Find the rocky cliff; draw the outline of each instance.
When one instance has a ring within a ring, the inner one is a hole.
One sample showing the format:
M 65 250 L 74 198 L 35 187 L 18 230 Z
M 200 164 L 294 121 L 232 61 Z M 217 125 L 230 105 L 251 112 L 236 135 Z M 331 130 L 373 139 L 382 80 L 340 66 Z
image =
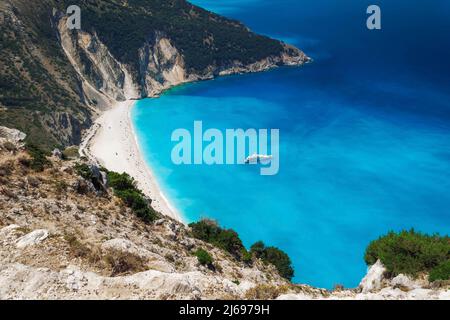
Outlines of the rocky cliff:
M 286 285 L 287 281 L 280 277 L 274 267 L 258 261 L 250 264 L 237 260 L 228 253 L 193 237 L 188 227 L 167 217 L 161 217 L 153 223 L 146 223 L 135 215 L 111 190 L 97 187 L 78 173 L 77 166 L 82 160 L 61 160 L 61 153 L 55 152 L 42 171 L 33 169 L 32 161 L 33 156 L 22 147 L 23 134 L 0 126 L 0 299 L 17 298 L 31 299 L 96 298 L 196 299 L 217 298 L 243 298 L 249 288 L 261 283 L 266 283 L 274 286 Z M 207 250 L 214 260 L 213 265 L 203 266 L 194 254 L 200 248 Z
M 110 107 L 112 102 L 156 96 L 170 87 L 188 82 L 210 79 L 216 76 L 248 72 L 256 72 L 283 65 L 300 65 L 310 60 L 304 53 L 296 48 L 283 43 L 254 33 L 237 21 L 227 19 L 192 5 L 183 0 L 162 1 L 158 0 L 141 1 L 137 0 L 58 1 L 54 0 L 33 1 L 19 0 L 4 0 L 0 7 L 1 22 L 0 63 L 0 124 L 20 129 L 28 134 L 28 141 L 49 148 L 56 145 L 65 146 L 80 143 L 83 130 L 92 125 L 92 119 L 103 109 Z M 68 30 L 66 10 L 69 5 L 77 5 L 81 7 L 82 28 L 78 30 Z
M 284 44 L 278 55 L 272 55 L 251 63 L 245 64 L 239 60 L 228 61 L 225 65 L 210 65 L 201 72 L 197 70 L 187 68 L 184 56 L 166 33 L 158 30 L 150 31 L 146 40 L 138 50 L 137 71 L 133 65 L 122 62 L 115 58 L 106 45 L 102 43 L 95 31 L 91 33 L 83 31 L 73 32 L 67 28 L 67 17 L 58 11 L 54 15 L 61 45 L 75 69 L 83 81 L 83 90 L 91 104 L 101 98 L 103 108 L 109 106 L 111 101 L 154 97 L 174 86 L 189 82 L 211 79 L 217 76 L 263 71 L 283 65 L 297 66 L 308 62 L 309 58 L 297 48 Z M 103 101 L 105 96 L 109 101 Z M 99 93 L 104 96 L 99 98 Z

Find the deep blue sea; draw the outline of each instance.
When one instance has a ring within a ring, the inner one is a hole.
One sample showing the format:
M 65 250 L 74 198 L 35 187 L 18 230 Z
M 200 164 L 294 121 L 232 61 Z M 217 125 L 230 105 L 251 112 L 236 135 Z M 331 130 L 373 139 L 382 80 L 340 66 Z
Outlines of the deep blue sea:
M 446 0 L 415 1 L 395 0 L 384 1 L 324 0 L 198 0 L 192 2 L 221 14 L 243 21 L 254 31 L 278 38 L 298 46 L 314 59 L 314 63 L 300 68 L 282 68 L 265 73 L 224 77 L 211 81 L 185 85 L 169 91 L 160 98 L 139 101 L 133 111 L 133 118 L 141 146 L 164 191 L 188 222 L 207 217 L 217 219 L 221 225 L 237 230 L 247 247 L 259 239 L 289 252 L 295 267 L 295 282 L 330 288 L 337 283 L 354 288 L 365 274 L 364 251 L 369 242 L 390 231 L 413 228 L 424 232 L 450 234 L 450 2 Z M 280 173 L 275 176 L 260 176 L 258 166 L 177 166 L 171 163 L 171 132 L 178 128 L 192 129 L 194 120 L 202 120 L 204 128 L 280 128 Z M 382 31 L 369 31 L 366 27 L 366 10 L 369 4 L 378 4 L 382 11 Z

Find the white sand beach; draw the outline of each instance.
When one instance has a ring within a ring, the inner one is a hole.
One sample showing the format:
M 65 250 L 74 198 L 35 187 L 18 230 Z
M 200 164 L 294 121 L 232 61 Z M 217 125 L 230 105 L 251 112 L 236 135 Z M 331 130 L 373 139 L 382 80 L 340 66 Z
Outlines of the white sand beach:
M 138 186 L 152 201 L 153 208 L 161 213 L 182 222 L 181 216 L 169 202 L 162 192 L 151 170 L 144 160 L 139 148 L 137 140 L 131 120 L 131 110 L 135 102 L 133 99 L 128 101 L 115 103 L 111 109 L 107 110 L 102 113 L 86 136 L 81 147 L 81 153 L 86 156 L 96 161 L 107 169 L 121 173 L 126 172 L 136 180 Z

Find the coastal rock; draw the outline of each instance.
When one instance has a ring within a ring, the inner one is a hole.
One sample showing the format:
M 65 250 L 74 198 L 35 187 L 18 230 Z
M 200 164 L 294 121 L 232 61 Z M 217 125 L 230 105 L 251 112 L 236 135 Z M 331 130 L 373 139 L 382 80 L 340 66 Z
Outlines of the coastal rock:
M 62 271 L 59 276 L 65 284 L 67 289 L 68 289 L 75 292 L 79 290 L 88 283 L 88 280 L 84 275 L 77 267 L 73 266 L 68 266 L 67 269 Z
M 95 187 L 92 183 L 92 182 L 86 180 L 82 178 L 78 178 L 73 184 L 72 187 L 77 193 L 82 194 L 92 193 L 96 193 L 97 191 Z
M 0 289 L 0 299 L 18 299 L 22 298 L 33 299 L 134 299 L 159 299 L 163 298 L 178 299 L 197 299 L 204 296 L 206 292 L 213 292 L 218 289 L 224 294 L 237 295 L 242 293 L 238 286 L 230 281 L 211 276 L 205 276 L 198 272 L 178 273 L 165 273 L 153 270 L 143 272 L 128 276 L 110 277 L 103 277 L 91 272 L 84 272 L 75 266 L 71 266 L 58 272 L 42 268 L 35 268 L 16 263 L 0 266 L 0 281 L 2 285 Z M 215 295 L 211 297 L 219 298 L 221 296 Z
M 367 274 L 366 275 L 362 280 L 359 285 L 359 289 L 360 289 L 362 293 L 367 293 L 376 290 L 380 290 L 382 286 L 382 281 L 383 281 L 386 270 L 380 260 L 378 260 L 374 265 L 370 266 L 370 267 Z
M 126 239 L 120 239 L 118 238 L 109 240 L 103 243 L 101 247 L 103 251 L 112 251 L 116 250 L 135 255 L 140 257 L 146 261 L 147 268 L 154 270 L 157 270 L 162 272 L 166 272 L 170 273 L 175 271 L 174 267 L 158 254 L 151 252 L 143 248 L 138 246 L 132 242 Z
M 0 243 L 3 244 L 7 244 L 16 239 L 17 237 L 16 231 L 17 231 L 20 227 L 21 226 L 14 224 L 7 226 L 0 229 Z
M 411 290 L 417 287 L 414 281 L 407 276 L 402 274 L 399 274 L 399 275 L 393 278 L 390 282 L 390 284 L 394 287 L 399 287 L 405 289 Z
M 184 59 L 180 53 L 172 44 L 170 40 L 162 32 L 156 31 L 151 39 L 147 41 L 141 49 L 139 49 L 139 61 L 140 69 L 145 71 L 145 73 L 140 73 L 141 83 L 145 84 L 142 89 L 145 95 L 151 96 L 155 96 L 159 94 L 163 91 L 171 87 L 188 81 L 188 77 L 186 73 Z M 156 73 L 160 76 L 155 77 Z
M 16 244 L 17 248 L 24 248 L 28 246 L 35 245 L 45 240 L 48 236 L 49 235 L 48 230 L 42 229 L 38 229 L 40 230 L 35 230 L 28 234 L 18 239 Z
M 16 129 L 7 128 L 7 127 L 0 126 L 0 145 L 6 142 L 12 143 L 15 147 L 23 147 L 24 143 L 22 142 L 26 139 L 26 134 Z
M 180 244 L 184 246 L 187 250 L 192 250 L 195 246 L 195 241 L 191 239 L 182 239 L 181 241 L 180 239 Z
M 126 252 L 137 255 L 143 258 L 147 258 L 154 257 L 153 254 L 142 248 L 140 248 L 135 244 L 129 240 L 125 239 L 117 238 L 116 239 L 112 239 L 105 242 L 101 245 L 102 249 L 107 251 L 110 250 L 116 250 L 124 252 Z
M 52 152 L 52 156 L 59 159 L 62 159 L 63 156 L 61 151 L 60 150 L 56 148 L 56 150 L 55 148 Z
M 54 16 L 55 24 L 59 34 L 60 43 L 67 57 L 82 80 L 82 87 L 86 102 L 93 104 L 93 107 L 102 110 L 109 109 L 113 101 L 121 101 L 132 98 L 138 98 L 139 96 L 135 88 L 131 84 L 131 77 L 129 73 L 113 56 L 108 49 L 98 38 L 96 34 L 90 34 L 86 32 L 81 32 L 72 33 L 66 26 L 67 18 L 55 12 Z
M 91 174 L 91 181 L 93 182 L 94 186 L 97 191 L 106 191 L 107 187 L 107 176 L 104 172 L 100 171 L 100 169 L 97 165 L 93 164 L 90 164 L 89 167 Z

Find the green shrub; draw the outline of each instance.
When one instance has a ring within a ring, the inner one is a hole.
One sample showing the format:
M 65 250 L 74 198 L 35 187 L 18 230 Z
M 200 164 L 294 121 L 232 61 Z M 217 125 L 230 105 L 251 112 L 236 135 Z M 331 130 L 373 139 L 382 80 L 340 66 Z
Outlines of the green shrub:
M 255 257 L 260 258 L 263 256 L 265 248 L 265 244 L 261 241 L 258 241 L 252 245 L 250 249 L 250 253 L 254 255 Z
M 441 270 L 445 272 L 445 264 L 450 260 L 450 238 L 447 236 L 443 237 L 438 235 L 428 235 L 417 232 L 413 230 L 409 231 L 403 231 L 399 233 L 391 232 L 384 236 L 370 243 L 365 253 L 365 261 L 368 265 L 372 265 L 379 259 L 393 276 L 400 274 L 405 274 L 415 276 L 422 272 L 429 272 L 444 263 L 442 268 L 435 271 L 437 276 Z
M 120 191 L 129 190 L 127 189 L 135 190 L 136 188 L 135 183 L 132 177 L 125 173 L 121 174 L 114 172 L 108 172 L 108 181 L 110 186 L 116 190 Z
M 86 164 L 76 164 L 74 167 L 75 170 L 77 174 L 85 179 L 90 181 L 93 177 L 92 172 L 88 165 Z
M 450 260 L 448 260 L 443 262 L 431 270 L 429 274 L 429 281 L 434 282 L 432 281 L 441 280 L 450 280 Z
M 51 166 L 51 162 L 46 158 L 48 154 L 41 149 L 35 145 L 29 143 L 26 147 L 27 150 L 32 159 L 31 160 L 30 166 L 33 170 L 38 171 L 42 171 L 47 167 Z
M 238 259 L 242 259 L 242 251 L 245 248 L 241 240 L 238 235 L 234 230 L 230 229 L 221 229 L 215 221 L 204 219 L 196 223 L 192 223 L 188 226 L 190 226 L 194 237 L 212 244 L 217 247 L 222 249 L 228 252 Z
M 212 265 L 213 261 L 213 259 L 211 255 L 205 250 L 200 248 L 195 253 L 196 258 L 197 256 L 198 261 L 201 265 L 210 266 Z
M 279 274 L 284 278 L 290 280 L 294 277 L 294 271 L 291 260 L 287 254 L 283 251 L 275 247 L 266 247 L 263 242 L 260 241 L 251 246 L 250 253 L 256 257 L 262 260 L 275 266 Z
M 73 159 L 78 158 L 79 154 L 79 150 L 78 147 L 74 146 L 73 146 L 66 148 L 63 152 L 62 151 L 63 159 Z
M 266 262 L 273 264 L 277 269 L 280 275 L 286 279 L 291 280 L 294 274 L 291 261 L 288 255 L 279 249 L 274 247 L 266 247 L 263 242 L 258 242 L 253 245 L 250 252 L 247 251 L 237 233 L 231 229 L 222 229 L 215 221 L 204 219 L 200 221 L 189 225 L 191 227 L 193 236 L 196 238 L 209 243 L 230 253 L 237 259 L 247 264 L 251 264 L 253 255 L 254 256 L 261 259 Z
M 242 261 L 247 264 L 250 265 L 252 264 L 252 254 L 244 248 L 245 249 L 242 249 L 241 253 Z
M 126 206 L 132 209 L 135 214 L 144 221 L 149 223 L 157 219 L 158 215 L 156 211 L 152 208 L 141 191 L 135 186 L 135 183 L 132 177 L 125 173 L 121 174 L 114 172 L 107 172 L 109 185 L 113 188 L 114 194 L 124 202 Z

